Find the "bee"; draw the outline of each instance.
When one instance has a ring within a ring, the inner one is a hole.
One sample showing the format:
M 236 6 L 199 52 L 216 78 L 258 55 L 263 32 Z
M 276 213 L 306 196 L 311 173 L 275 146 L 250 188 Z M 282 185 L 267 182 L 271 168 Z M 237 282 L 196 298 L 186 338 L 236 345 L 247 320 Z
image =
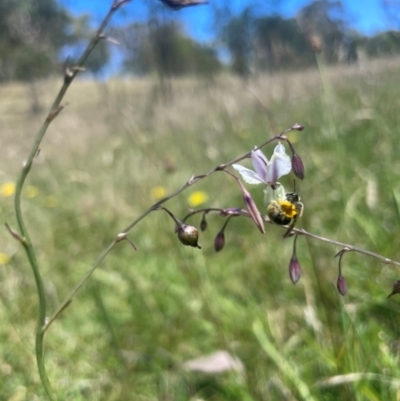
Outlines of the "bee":
M 296 223 L 298 218 L 301 217 L 304 207 L 300 200 L 300 196 L 294 192 L 289 193 L 285 193 L 282 184 L 277 183 L 278 188 L 268 189 L 267 190 L 266 194 L 270 199 L 273 194 L 273 199 L 269 203 L 267 207 L 267 214 L 271 221 L 279 225 L 290 225 L 283 236 L 285 238 L 289 236 Z

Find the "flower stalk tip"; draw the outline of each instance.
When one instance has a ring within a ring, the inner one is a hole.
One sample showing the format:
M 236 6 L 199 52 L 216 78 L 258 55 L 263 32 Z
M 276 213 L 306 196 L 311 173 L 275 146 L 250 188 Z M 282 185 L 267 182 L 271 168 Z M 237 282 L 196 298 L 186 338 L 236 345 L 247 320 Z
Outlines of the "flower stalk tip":
M 303 131 L 305 127 L 302 125 L 298 123 L 295 123 L 291 128 L 291 130 Z

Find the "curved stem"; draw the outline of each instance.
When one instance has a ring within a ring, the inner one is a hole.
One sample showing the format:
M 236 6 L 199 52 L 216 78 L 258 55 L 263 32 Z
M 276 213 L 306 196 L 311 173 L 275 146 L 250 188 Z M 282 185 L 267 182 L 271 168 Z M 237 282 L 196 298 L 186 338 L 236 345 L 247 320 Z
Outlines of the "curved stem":
M 35 157 L 38 152 L 40 144 L 49 126 L 63 108 L 60 104 L 64 96 L 73 80 L 78 73 L 91 52 L 98 42 L 104 38 L 103 34 L 103 30 L 117 9 L 130 0 L 115 0 L 109 11 L 97 31 L 80 58 L 76 66 L 72 70 L 66 69 L 64 77 L 64 82 L 56 97 L 44 122 L 36 135 L 26 162 L 25 162 L 20 175 L 17 181 L 14 201 L 14 205 L 17 222 L 20 230 L 20 240 L 25 250 L 34 275 L 39 302 L 39 311 L 36 330 L 35 346 L 37 363 L 40 378 L 47 395 L 50 400 L 55 400 L 45 368 L 44 361 L 43 342 L 46 313 L 46 300 L 43 282 L 40 272 L 35 252 L 30 239 L 29 234 L 23 219 L 21 204 L 21 194 L 26 179 L 30 171 Z
M 54 400 L 53 392 L 45 370 L 43 348 L 43 337 L 42 328 L 44 324 L 46 315 L 46 300 L 43 282 L 40 273 L 35 253 L 27 230 L 23 218 L 21 208 L 21 194 L 24 182 L 30 170 L 32 161 L 36 152 L 31 152 L 31 157 L 22 169 L 22 172 L 17 182 L 16 188 L 16 192 L 14 200 L 14 205 L 18 224 L 22 237 L 21 241 L 26 253 L 34 275 L 39 301 L 39 312 L 36 329 L 35 346 L 37 364 L 40 377 L 44 388 L 50 400 Z M 38 146 L 40 142 L 39 135 L 35 142 L 34 146 Z

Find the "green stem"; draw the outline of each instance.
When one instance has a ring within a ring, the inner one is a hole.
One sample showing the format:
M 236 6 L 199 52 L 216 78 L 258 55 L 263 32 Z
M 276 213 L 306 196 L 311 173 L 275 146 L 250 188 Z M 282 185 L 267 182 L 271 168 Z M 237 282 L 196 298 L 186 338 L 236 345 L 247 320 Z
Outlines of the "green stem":
M 25 250 L 34 275 L 39 302 L 39 312 L 36 330 L 35 346 L 37 363 L 40 378 L 47 395 L 50 400 L 55 400 L 53 392 L 45 369 L 44 358 L 43 343 L 46 312 L 46 300 L 43 282 L 40 272 L 35 252 L 30 239 L 28 231 L 24 223 L 21 206 L 21 196 L 23 187 L 26 179 L 30 171 L 35 157 L 39 149 L 40 144 L 50 124 L 62 109 L 60 105 L 63 98 L 69 87 L 93 49 L 99 41 L 103 39 L 103 30 L 117 9 L 130 0 L 115 0 L 108 13 L 101 24 L 99 28 L 80 58 L 75 68 L 65 71 L 64 82 L 50 109 L 50 112 L 39 130 L 36 136 L 30 152 L 17 181 L 14 202 L 15 213 L 21 236 L 20 240 Z
M 39 132 L 34 142 L 28 159 L 23 168 L 20 176 L 17 182 L 14 203 L 16 217 L 22 237 L 22 244 L 25 250 L 34 275 L 39 301 L 39 312 L 36 330 L 35 346 L 37 363 L 39 374 L 44 388 L 50 400 L 55 400 L 46 372 L 44 363 L 43 344 L 43 335 L 42 328 L 44 324 L 46 315 L 46 300 L 43 282 L 39 269 L 36 256 L 27 230 L 23 219 L 21 207 L 21 195 L 23 186 L 31 168 L 33 160 L 37 152 L 40 143 L 47 129 L 50 122 L 46 120 Z

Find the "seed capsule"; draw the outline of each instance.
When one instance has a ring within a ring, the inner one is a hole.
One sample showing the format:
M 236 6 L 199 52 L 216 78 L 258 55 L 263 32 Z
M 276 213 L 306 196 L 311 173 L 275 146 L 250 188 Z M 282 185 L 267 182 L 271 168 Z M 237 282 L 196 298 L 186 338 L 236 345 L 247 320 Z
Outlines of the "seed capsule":
M 178 228 L 178 237 L 182 244 L 186 246 L 188 246 L 195 247 L 201 249 L 201 246 L 198 245 L 198 236 L 199 238 L 198 230 L 193 226 L 188 225 L 184 224 L 181 224 Z

